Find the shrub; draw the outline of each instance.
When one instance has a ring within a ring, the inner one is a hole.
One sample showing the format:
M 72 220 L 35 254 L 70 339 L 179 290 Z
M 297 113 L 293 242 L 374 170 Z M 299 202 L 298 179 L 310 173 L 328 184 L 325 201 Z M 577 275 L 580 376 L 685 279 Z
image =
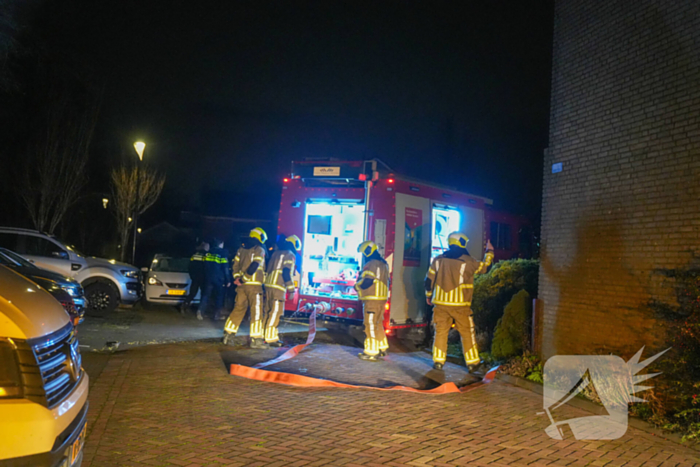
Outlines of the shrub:
M 663 373 L 655 384 L 654 393 L 656 405 L 660 407 L 653 411 L 653 416 L 649 417 L 647 411 L 642 410 L 637 414 L 668 430 L 682 433 L 685 441 L 700 442 L 700 271 L 694 268 L 684 270 L 664 270 L 659 272 L 673 280 L 678 306 L 672 306 L 657 302 L 650 302 L 650 309 L 655 312 L 656 317 L 666 321 L 668 332 L 668 345 L 672 348 L 650 371 L 659 371 Z M 642 397 L 650 399 L 645 391 Z
M 495 329 L 491 352 L 494 358 L 499 359 L 503 359 L 521 354 L 527 348 L 529 324 L 529 318 L 531 315 L 531 301 L 529 293 L 525 290 L 521 290 L 514 295 L 504 310 L 503 317 L 499 319 Z
M 542 371 L 543 365 L 541 359 L 536 355 L 532 354 L 528 351 L 524 351 L 523 355 L 517 356 L 511 359 L 506 363 L 501 365 L 498 370 L 501 373 L 524 378 L 533 381 L 541 383 L 542 381 Z
M 537 260 L 520 260 L 501 261 L 495 264 L 488 273 L 476 276 L 474 284 L 474 293 L 472 303 L 475 325 L 478 331 L 492 334 L 498 321 L 503 314 L 505 307 L 515 294 L 524 289 L 533 297 L 537 296 L 539 265 Z

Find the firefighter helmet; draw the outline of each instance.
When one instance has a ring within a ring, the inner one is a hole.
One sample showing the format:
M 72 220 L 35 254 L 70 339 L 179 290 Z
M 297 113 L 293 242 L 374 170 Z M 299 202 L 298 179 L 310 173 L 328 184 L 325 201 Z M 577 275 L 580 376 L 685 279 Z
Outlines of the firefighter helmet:
M 454 232 L 449 235 L 448 239 L 448 243 L 451 247 L 453 245 L 461 248 L 465 248 L 469 240 L 467 236 L 459 232 Z
M 366 257 L 367 257 L 371 256 L 374 252 L 378 250 L 378 246 L 374 242 L 370 241 L 366 241 L 362 243 L 361 243 L 358 248 L 358 252 L 360 252 Z
M 301 241 L 298 236 L 294 235 L 290 235 L 292 236 L 288 236 L 285 240 L 293 245 L 295 249 L 297 252 L 301 251 L 301 247 L 302 247 Z
M 262 228 L 258 227 L 257 227 L 250 231 L 249 237 L 254 238 L 258 240 L 263 244 L 267 241 L 268 237 L 266 233 Z

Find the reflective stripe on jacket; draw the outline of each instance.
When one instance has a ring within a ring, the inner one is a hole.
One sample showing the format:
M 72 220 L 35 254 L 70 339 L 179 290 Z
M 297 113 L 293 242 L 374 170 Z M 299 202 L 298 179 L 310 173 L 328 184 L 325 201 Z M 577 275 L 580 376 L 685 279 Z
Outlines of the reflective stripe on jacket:
M 241 247 L 234 258 L 233 263 L 233 279 L 240 278 L 243 284 L 256 285 L 262 285 L 265 277 L 265 251 L 261 245 L 256 245 L 250 248 Z M 247 273 L 252 263 L 258 263 L 258 267 L 251 274 Z
M 222 285 L 230 282 L 230 272 L 228 260 L 228 251 L 220 248 L 214 248 L 204 256 L 204 262 L 205 280 L 218 285 Z
M 355 286 L 360 300 L 387 300 L 389 289 L 389 269 L 387 263 L 380 260 L 374 259 L 366 263 L 362 272 L 358 278 Z M 366 278 L 372 279 L 372 285 L 366 289 L 359 287 Z
M 483 261 L 479 261 L 466 254 L 456 258 L 451 258 L 441 255 L 434 259 L 425 278 L 431 283 L 431 289 L 426 291 L 426 296 L 431 299 L 433 304 L 451 306 L 471 306 L 474 276 L 481 273 L 485 273 L 493 259 L 493 252 L 488 250 Z
M 274 288 L 285 291 L 293 292 L 295 288 L 293 281 L 284 282 L 283 271 L 285 269 L 289 269 L 290 277 L 293 274 L 295 266 L 295 256 L 291 251 L 285 250 L 276 250 L 269 261 L 265 279 L 265 287 Z

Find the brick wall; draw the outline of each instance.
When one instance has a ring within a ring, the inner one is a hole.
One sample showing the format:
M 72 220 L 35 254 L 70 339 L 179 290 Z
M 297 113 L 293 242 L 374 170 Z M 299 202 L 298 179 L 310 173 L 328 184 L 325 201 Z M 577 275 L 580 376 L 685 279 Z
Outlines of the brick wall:
M 662 343 L 664 327 L 647 311 L 650 300 L 674 302 L 673 286 L 659 271 L 697 265 L 700 252 L 700 3 L 696 0 L 669 1 L 665 0 L 556 0 L 555 17 L 549 149 L 545 151 L 542 224 L 542 261 L 539 296 L 544 302 L 542 350 L 545 356 L 606 350 L 627 355 L 642 346 Z M 551 173 L 554 162 L 564 164 L 560 173 Z

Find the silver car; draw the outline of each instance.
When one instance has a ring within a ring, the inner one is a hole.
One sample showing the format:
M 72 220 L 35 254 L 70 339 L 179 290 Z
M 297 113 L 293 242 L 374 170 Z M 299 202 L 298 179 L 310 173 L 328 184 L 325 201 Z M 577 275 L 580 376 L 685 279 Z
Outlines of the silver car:
M 145 292 L 146 300 L 150 303 L 178 305 L 182 303 L 189 293 L 191 279 L 188 271 L 190 258 L 186 257 L 173 257 L 165 255 L 156 254 L 149 268 L 143 268 L 146 275 L 145 286 Z M 200 299 L 200 292 L 199 290 L 193 302 L 198 302 Z

